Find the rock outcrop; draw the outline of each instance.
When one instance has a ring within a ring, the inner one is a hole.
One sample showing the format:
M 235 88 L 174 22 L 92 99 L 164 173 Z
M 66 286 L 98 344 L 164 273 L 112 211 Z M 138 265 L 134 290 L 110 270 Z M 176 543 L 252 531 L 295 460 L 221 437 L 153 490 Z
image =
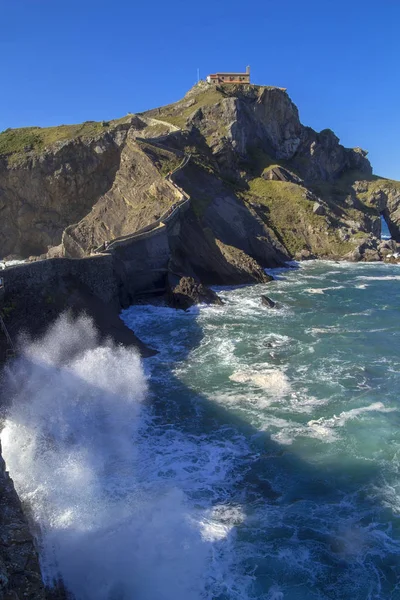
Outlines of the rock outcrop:
M 45 600 L 45 592 L 41 577 L 38 558 L 31 534 L 12 480 L 7 473 L 0 446 L 0 598 L 6 600 Z
M 368 175 L 372 175 L 372 169 L 366 157 L 366 152 L 359 148 L 347 149 L 339 144 L 339 140 L 329 128 L 318 133 L 301 124 L 297 108 L 283 89 L 268 86 L 238 85 L 209 86 L 203 83 L 194 88 L 187 96 L 197 101 L 187 108 L 187 98 L 180 102 L 145 114 L 157 115 L 161 119 L 177 119 L 188 128 L 195 127 L 207 141 L 221 168 L 234 172 L 239 169 L 241 160 L 248 161 L 255 147 L 279 161 L 292 161 L 293 166 L 299 170 L 302 177 L 307 180 L 333 180 L 347 169 L 358 170 Z
M 111 122 L 45 129 L 10 130 L 0 134 L 0 257 L 12 254 L 24 257 L 35 255 L 83 257 L 106 242 L 148 227 L 178 201 L 180 193 L 167 176 L 189 152 L 193 156 L 188 166 L 175 176 L 175 183 L 191 197 L 191 210 L 187 214 L 188 227 L 183 226 L 178 248 L 175 243 L 171 256 L 175 261 L 178 255 L 186 264 L 186 272 L 202 278 L 209 272 L 212 283 L 262 280 L 260 268 L 277 266 L 289 258 L 307 256 L 339 258 L 360 255 L 361 237 L 380 238 L 380 214 L 385 216 L 394 239 L 400 240 L 400 184 L 374 177 L 364 150 L 344 148 L 330 129 L 317 132 L 301 124 L 297 108 L 284 90 L 268 86 L 236 85 L 216 86 L 201 82 L 177 103 Z M 257 262 L 259 266 L 245 266 L 238 250 Z
M 261 297 L 261 301 L 262 305 L 267 307 L 268 308 L 276 308 L 276 302 L 275 302 L 267 296 L 266 295 L 262 295 Z
M 222 305 L 223 302 L 215 292 L 198 281 L 191 277 L 184 276 L 179 278 L 177 282 L 173 281 L 172 282 L 167 294 L 169 305 L 174 308 L 184 309 L 184 310 L 196 304 L 207 304 Z M 174 276 L 172 280 L 176 280 Z

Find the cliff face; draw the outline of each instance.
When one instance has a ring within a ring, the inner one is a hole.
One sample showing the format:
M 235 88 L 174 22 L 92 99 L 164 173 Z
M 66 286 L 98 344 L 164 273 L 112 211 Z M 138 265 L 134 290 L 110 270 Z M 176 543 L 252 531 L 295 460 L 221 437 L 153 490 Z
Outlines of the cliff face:
M 368 250 L 366 257 L 380 259 L 380 214 L 384 215 L 389 225 L 393 239 L 399 240 L 400 224 L 398 209 L 400 196 L 400 184 L 373 176 L 366 152 L 359 148 L 350 149 L 342 146 L 333 132 L 327 129 L 318 133 L 300 123 L 297 109 L 283 89 L 258 86 L 209 86 L 200 83 L 183 100 L 172 105 L 145 113 L 189 130 L 193 143 L 202 155 L 204 163 L 211 165 L 219 178 L 229 182 L 237 197 L 243 199 L 247 207 L 253 209 L 279 242 L 288 255 L 296 257 L 313 256 L 358 259 L 364 257 L 364 249 Z M 214 221 L 215 197 L 209 201 L 202 221 Z
M 222 86 L 210 88 L 206 83 L 198 86 L 188 94 L 189 102 L 182 101 L 170 106 L 147 113 L 182 124 L 187 112 L 191 110 L 184 122 L 185 127 L 196 127 L 206 141 L 222 167 L 232 170 L 241 166 L 243 160 L 251 165 L 253 158 L 253 151 L 257 149 L 263 151 L 272 158 L 281 161 L 292 161 L 292 166 L 307 180 L 333 180 L 346 169 L 356 169 L 368 176 L 372 174 L 372 169 L 366 157 L 366 153 L 360 149 L 347 149 L 339 144 L 339 140 L 331 130 L 327 129 L 319 133 L 301 124 L 297 108 L 283 89 L 261 86 Z M 196 104 L 191 104 L 195 98 Z
M 39 567 L 38 558 L 26 520 L 23 514 L 21 504 L 14 488 L 13 483 L 5 469 L 5 463 L 1 456 L 1 445 L 0 447 L 0 598 L 18 600 L 45 600 L 45 593 Z
M 49 246 L 60 244 L 63 230 L 70 224 L 78 221 L 88 213 L 98 198 L 110 188 L 114 180 L 120 164 L 121 141 L 126 133 L 122 131 L 103 134 L 100 139 L 83 140 L 75 139 L 58 144 L 40 154 L 28 151 L 15 162 L 6 157 L 0 158 L 0 212 L 1 216 L 0 239 L 0 256 L 15 254 L 25 256 L 46 252 Z
M 216 275 L 210 279 L 242 279 L 243 272 L 235 268 L 225 247 L 235 248 L 264 266 L 273 266 L 287 258 L 308 256 L 362 258 L 366 247 L 370 257 L 380 258 L 380 214 L 385 215 L 394 239 L 400 240 L 400 184 L 374 177 L 364 150 L 344 148 L 333 132 L 327 129 L 319 133 L 301 124 L 297 108 L 284 90 L 263 86 L 215 86 L 201 82 L 178 103 L 108 123 L 45 129 L 7 131 L 0 135 L 0 256 L 42 254 L 51 246 L 50 256 L 83 257 L 105 242 L 141 229 L 152 223 L 180 198 L 176 190 L 165 177 L 188 154 L 192 154 L 189 166 L 177 175 L 176 181 L 191 197 L 191 207 L 173 258 L 176 264 L 183 261 L 187 269 Z

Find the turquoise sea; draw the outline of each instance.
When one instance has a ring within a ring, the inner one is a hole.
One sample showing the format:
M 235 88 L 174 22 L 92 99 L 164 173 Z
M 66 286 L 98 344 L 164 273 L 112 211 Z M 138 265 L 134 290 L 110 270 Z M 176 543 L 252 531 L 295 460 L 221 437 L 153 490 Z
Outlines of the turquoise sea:
M 133 306 L 122 313 L 122 318 L 144 342 L 160 351 L 155 357 L 140 362 L 131 351 L 111 346 L 101 348 L 88 324 L 66 322 L 28 350 L 25 358 L 12 368 L 12 382 L 18 380 L 18 369 L 25 369 L 27 383 L 14 392 L 15 401 L 2 439 L 6 460 L 21 496 L 31 504 L 34 519 L 40 524 L 42 565 L 49 582 L 58 572 L 78 599 L 147 600 L 333 600 L 400 599 L 400 266 L 311 261 L 272 272 L 276 280 L 269 284 L 217 290 L 225 303 L 223 307 L 197 307 L 185 312 L 152 305 Z M 79 338 L 86 347 L 67 360 L 64 355 L 72 335 L 71 349 Z M 268 309 L 261 305 L 261 293 L 278 302 L 278 309 Z M 38 364 L 46 373 L 37 375 Z M 42 442 L 51 434 L 51 444 Z

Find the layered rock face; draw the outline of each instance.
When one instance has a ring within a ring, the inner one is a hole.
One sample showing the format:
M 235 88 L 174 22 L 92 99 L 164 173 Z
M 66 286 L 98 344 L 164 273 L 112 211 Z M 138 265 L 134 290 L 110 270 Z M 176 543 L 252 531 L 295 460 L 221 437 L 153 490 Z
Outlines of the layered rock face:
M 176 176 L 176 183 L 191 196 L 191 210 L 187 214 L 178 247 L 174 240 L 172 260 L 186 264 L 187 273 L 210 274 L 218 282 L 254 280 L 255 271 L 248 260 L 238 260 L 238 251 L 258 262 L 261 267 L 274 266 L 289 258 L 363 256 L 362 248 L 366 246 L 379 258 L 380 215 L 384 214 L 394 238 L 400 241 L 400 184 L 374 177 L 364 150 L 344 148 L 333 132 L 327 128 L 319 133 L 301 124 L 297 108 L 284 90 L 266 86 L 216 86 L 201 82 L 177 103 L 107 124 L 103 131 L 99 123 L 83 129 L 93 133 L 53 142 L 43 147 L 44 141 L 55 138 L 57 132 L 41 130 L 42 146 L 14 147 L 19 130 L 15 130 L 13 146 L 0 156 L 0 256 L 44 254 L 52 247 L 48 256 L 84 257 L 104 243 L 150 226 L 177 201 L 179 194 L 165 175 L 176 167 L 185 155 L 191 154 L 191 164 Z M 8 147 L 2 140 L 0 135 L 0 150 Z
M 66 256 L 79 257 L 86 255 L 106 241 L 130 234 L 155 221 L 175 202 L 180 201 L 180 196 L 170 183 L 161 174 L 150 157 L 146 153 L 143 144 L 139 144 L 136 140 L 137 130 L 132 130 L 127 133 L 120 155 L 120 163 L 112 185 L 106 193 L 99 196 L 90 213 L 84 216 L 80 222 L 67 228 L 62 239 Z M 178 160 L 177 155 L 172 154 L 170 159 Z
M 151 116 L 170 121 L 190 132 L 192 142 L 208 160 L 220 179 L 231 182 L 231 192 L 245 201 L 246 207 L 254 210 L 267 228 L 274 248 L 296 258 L 317 257 L 363 257 L 363 247 L 369 247 L 368 257 L 379 259 L 380 215 L 383 214 L 390 225 L 393 237 L 397 239 L 400 223 L 397 211 L 400 197 L 400 185 L 372 175 L 372 168 L 363 149 L 343 147 L 334 133 L 327 128 L 319 133 L 301 124 L 297 108 L 283 89 L 261 86 L 211 86 L 201 83 L 190 91 L 182 101 L 145 113 Z M 204 213 L 203 220 L 215 222 L 215 201 L 213 197 Z M 379 201 L 370 200 L 367 193 L 380 197 Z M 223 211 L 228 212 L 226 202 Z
M 74 254 L 78 257 L 88 254 L 89 249 L 117 236 L 129 233 L 149 223 L 176 199 L 175 191 L 168 186 L 152 161 L 135 141 L 146 128 L 146 124 L 137 117 L 131 117 L 93 137 L 80 137 L 58 142 L 40 152 L 29 150 L 16 155 L 0 156 L 0 258 L 12 254 L 24 257 L 46 253 L 49 247 L 56 246 L 61 243 L 64 230 L 69 227 L 70 234 L 76 245 Z
M 119 167 L 120 162 L 121 142 L 126 133 L 121 131 L 116 131 L 111 134 L 105 134 L 98 140 L 72 140 L 54 147 L 40 155 L 29 154 L 20 162 L 13 164 L 5 158 L 0 158 L 0 212 L 1 216 L 0 239 L 0 256 L 11 254 L 25 256 L 47 252 L 48 246 L 60 244 L 63 230 L 68 226 L 84 217 L 90 210 L 99 197 L 111 187 Z
M 278 160 L 293 161 L 293 166 L 299 170 L 305 180 L 333 180 L 346 169 L 356 169 L 368 175 L 372 175 L 372 169 L 366 157 L 366 152 L 360 149 L 347 149 L 340 145 L 339 140 L 331 130 L 325 129 L 319 133 L 301 124 L 297 107 L 293 103 L 286 92 L 278 88 L 259 86 L 226 86 L 214 88 L 214 101 L 204 104 L 187 117 L 185 125 L 196 127 L 207 141 L 221 166 L 233 170 L 241 160 L 251 161 L 253 148 L 258 148 Z M 188 110 L 183 102 L 173 105 L 168 116 L 173 118 Z M 196 90 L 199 96 L 210 96 L 210 88 L 205 84 Z M 165 110 L 161 109 L 161 115 L 165 118 Z M 151 110 L 148 114 L 158 114 Z

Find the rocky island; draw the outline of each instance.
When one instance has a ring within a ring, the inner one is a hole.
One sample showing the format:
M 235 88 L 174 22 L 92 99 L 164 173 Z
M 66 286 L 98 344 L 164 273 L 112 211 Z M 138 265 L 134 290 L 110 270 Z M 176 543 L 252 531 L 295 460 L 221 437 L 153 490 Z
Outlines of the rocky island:
M 3 289 L 0 306 L 2 321 L 13 341 L 23 332 L 34 335 L 42 331 L 64 310 L 89 312 L 104 338 L 110 336 L 120 343 L 137 346 L 145 357 L 152 354 L 117 317 L 120 309 L 142 299 L 164 294 L 172 306 L 185 308 L 195 302 L 219 302 L 218 297 L 205 286 L 266 282 L 270 279 L 263 269 L 279 266 L 292 259 L 320 258 L 356 261 L 380 261 L 398 251 L 400 240 L 400 183 L 373 175 L 365 150 L 344 148 L 330 128 L 318 133 L 300 123 L 298 111 L 285 90 L 269 86 L 216 84 L 201 82 L 176 103 L 109 122 L 92 122 L 48 128 L 30 127 L 0 133 L 0 258 L 26 261 L 2 271 Z M 20 507 L 15 508 L 15 495 L 3 469 L 5 486 L 3 523 L 20 534 L 21 539 L 2 542 L 0 584 L 4 597 L 17 598 L 27 578 L 30 583 L 28 597 L 43 597 L 36 556 L 23 525 L 12 526 Z M 3 363 L 10 349 L 8 337 L 0 334 L 0 359 Z M 381 241 L 381 215 L 385 218 L 393 240 Z

